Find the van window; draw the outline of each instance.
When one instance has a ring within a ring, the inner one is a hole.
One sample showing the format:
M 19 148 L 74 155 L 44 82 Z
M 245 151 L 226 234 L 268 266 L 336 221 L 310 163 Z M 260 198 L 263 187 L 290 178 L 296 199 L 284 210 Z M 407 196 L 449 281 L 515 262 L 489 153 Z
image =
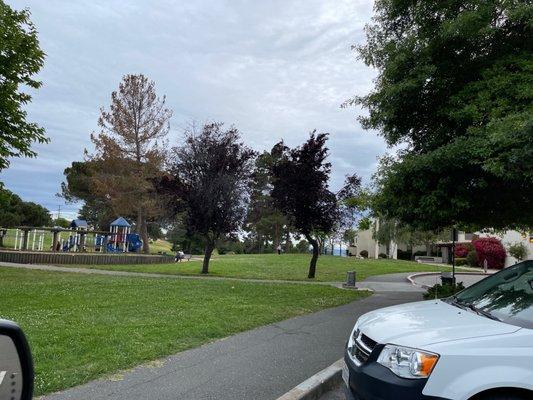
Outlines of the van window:
M 495 317 L 503 322 L 527 328 L 533 329 L 533 260 L 528 260 L 505 269 L 485 279 L 455 295 L 451 300 L 455 300 L 459 303 L 472 306 Z

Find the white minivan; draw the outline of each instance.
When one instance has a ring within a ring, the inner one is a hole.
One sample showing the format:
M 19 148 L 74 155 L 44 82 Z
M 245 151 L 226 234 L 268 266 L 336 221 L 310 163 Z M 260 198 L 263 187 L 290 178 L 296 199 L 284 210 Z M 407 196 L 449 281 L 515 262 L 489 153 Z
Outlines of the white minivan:
M 344 359 L 346 364 L 343 373 L 347 398 L 359 400 L 443 399 L 466 400 L 533 400 L 533 259 L 505 269 L 446 299 L 425 301 L 395 306 L 376 310 L 363 315 L 357 320 L 348 341 Z

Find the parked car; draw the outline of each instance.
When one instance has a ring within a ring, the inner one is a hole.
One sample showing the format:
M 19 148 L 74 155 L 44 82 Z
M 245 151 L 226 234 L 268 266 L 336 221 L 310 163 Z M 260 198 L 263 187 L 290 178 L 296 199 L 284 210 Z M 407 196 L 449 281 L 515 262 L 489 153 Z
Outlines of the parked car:
M 417 302 L 380 309 L 363 315 L 356 322 L 347 344 L 343 373 L 347 399 L 368 400 L 404 399 L 505 400 L 518 400 L 533 399 L 533 261 L 529 260 L 505 269 L 446 299 Z

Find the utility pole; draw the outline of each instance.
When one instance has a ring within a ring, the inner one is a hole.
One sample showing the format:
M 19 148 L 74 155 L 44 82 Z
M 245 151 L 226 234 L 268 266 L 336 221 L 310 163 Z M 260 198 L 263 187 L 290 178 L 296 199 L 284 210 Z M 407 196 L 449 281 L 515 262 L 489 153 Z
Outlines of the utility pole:
M 61 205 L 58 205 L 58 207 L 57 220 L 59 220 L 60 216 L 61 209 Z

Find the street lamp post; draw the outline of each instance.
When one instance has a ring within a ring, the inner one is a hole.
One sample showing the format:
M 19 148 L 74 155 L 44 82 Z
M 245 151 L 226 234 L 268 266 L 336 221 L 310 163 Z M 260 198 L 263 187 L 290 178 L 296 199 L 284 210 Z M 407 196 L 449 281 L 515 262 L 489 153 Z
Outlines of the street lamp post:
M 452 280 L 454 286 L 456 282 L 455 273 L 455 245 L 457 238 L 457 230 L 454 226 L 452 229 L 452 247 L 451 251 L 452 261 Z

